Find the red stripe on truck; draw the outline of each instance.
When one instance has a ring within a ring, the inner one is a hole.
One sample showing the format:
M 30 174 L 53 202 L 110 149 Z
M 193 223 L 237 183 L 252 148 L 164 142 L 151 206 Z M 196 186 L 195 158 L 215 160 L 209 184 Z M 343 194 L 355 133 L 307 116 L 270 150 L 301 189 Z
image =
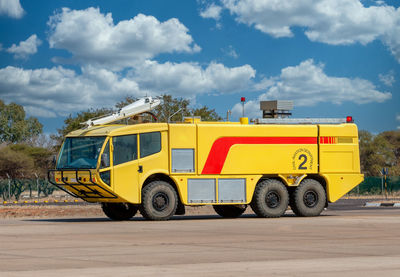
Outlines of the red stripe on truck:
M 334 137 L 320 137 L 320 143 L 323 144 L 336 144 L 337 142 L 336 143 L 336 138 Z
M 224 165 L 227 156 L 230 149 L 233 145 L 240 144 L 302 144 L 317 144 L 317 137 L 222 137 L 214 141 L 201 174 L 220 174 Z

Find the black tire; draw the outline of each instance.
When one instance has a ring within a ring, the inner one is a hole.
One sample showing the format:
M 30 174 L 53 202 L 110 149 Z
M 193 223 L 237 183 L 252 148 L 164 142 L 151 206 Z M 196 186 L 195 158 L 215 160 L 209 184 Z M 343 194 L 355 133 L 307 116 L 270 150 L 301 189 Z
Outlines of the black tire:
M 122 220 L 128 220 L 132 218 L 136 213 L 138 209 L 139 208 L 135 205 L 128 203 L 102 203 L 102 209 L 106 216 L 113 220 L 121 221 Z
M 316 216 L 320 215 L 324 208 L 326 203 L 326 195 L 325 190 L 321 184 L 317 181 L 313 179 L 304 179 L 300 184 L 292 193 L 290 199 L 290 205 L 292 210 L 297 216 L 308 217 Z
M 257 184 L 253 197 L 251 204 L 251 207 L 256 214 L 260 217 L 272 218 L 276 218 L 282 216 L 285 212 L 288 206 L 289 198 L 288 192 L 286 187 L 281 181 L 274 179 L 268 179 L 264 180 Z
M 236 218 L 242 215 L 246 209 L 247 207 L 247 205 L 213 205 L 213 207 L 216 213 L 222 217 L 227 218 Z
M 160 221 L 169 219 L 176 213 L 178 201 L 178 197 L 176 192 L 174 188 L 168 183 L 163 181 L 154 181 L 149 184 L 143 188 L 142 193 L 142 203 L 139 208 L 140 211 L 143 217 L 150 220 Z

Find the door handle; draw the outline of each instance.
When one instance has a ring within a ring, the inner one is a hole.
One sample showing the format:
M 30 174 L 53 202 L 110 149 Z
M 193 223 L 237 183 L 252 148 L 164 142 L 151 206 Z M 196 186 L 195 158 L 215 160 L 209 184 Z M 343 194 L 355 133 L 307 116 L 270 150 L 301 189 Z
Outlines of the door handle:
M 139 173 L 142 173 L 143 171 L 143 166 L 141 165 L 139 165 L 138 170 Z

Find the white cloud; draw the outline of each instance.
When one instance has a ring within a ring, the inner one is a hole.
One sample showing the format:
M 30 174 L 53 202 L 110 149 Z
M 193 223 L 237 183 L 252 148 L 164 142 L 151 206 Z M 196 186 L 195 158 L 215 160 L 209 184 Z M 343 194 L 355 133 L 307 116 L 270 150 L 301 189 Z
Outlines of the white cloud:
M 296 105 L 303 106 L 310 106 L 322 102 L 330 102 L 336 104 L 340 104 L 344 102 L 353 102 L 359 104 L 363 104 L 373 102 L 383 102 L 391 98 L 391 93 L 378 91 L 374 85 L 368 80 L 356 78 L 353 79 L 341 77 L 334 77 L 328 76 L 324 73 L 322 64 L 315 64 L 313 60 L 309 59 L 301 63 L 297 66 L 290 66 L 281 70 L 281 74 L 275 81 L 274 85 L 269 88 L 266 93 L 262 95 L 262 98 L 271 99 L 295 99 Z
M 391 87 L 396 80 L 395 81 L 394 73 L 393 69 L 386 74 L 379 74 L 378 76 L 381 82 L 383 83 L 387 86 Z
M 357 43 L 366 44 L 378 39 L 382 40 L 389 48 L 392 53 L 400 63 L 400 8 L 394 8 L 393 6 L 383 5 L 365 7 L 359 0 L 338 0 L 334 1 L 328 0 L 244 0 L 240 1 L 236 0 L 222 0 L 223 5 L 235 16 L 237 21 L 252 26 L 257 29 L 274 37 L 289 37 L 293 36 L 292 27 L 299 27 L 304 28 L 305 35 L 312 41 L 321 42 L 334 45 L 345 45 Z
M 203 93 L 228 93 L 240 90 L 251 85 L 251 80 L 255 75 L 255 71 L 250 66 L 246 65 L 240 67 L 228 68 L 221 64 L 213 63 L 204 68 L 195 63 L 184 63 L 180 64 L 168 63 L 161 64 L 151 61 L 145 61 L 141 68 L 136 68 L 124 76 L 103 68 L 88 66 L 81 68 L 82 74 L 78 74 L 74 71 L 61 67 L 45 68 L 30 70 L 10 66 L 0 69 L 0 98 L 7 102 L 15 102 L 24 106 L 30 115 L 46 117 L 63 116 L 73 112 L 99 107 L 111 107 L 126 96 L 141 97 L 145 95 L 159 95 L 163 93 L 191 98 Z
M 18 19 L 22 17 L 24 15 L 24 11 L 21 5 L 19 0 L 0 0 L 0 15 L 5 15 L 14 18 Z
M 140 92 L 136 83 L 110 71 L 89 67 L 82 69 L 82 75 L 77 75 L 74 71 L 60 67 L 55 67 L 48 69 L 44 68 L 32 70 L 27 70 L 20 68 L 10 66 L 0 69 L 0 96 L 4 101 L 9 102 L 13 101 L 26 107 L 29 114 L 35 116 L 53 117 L 57 115 L 64 116 L 72 112 L 84 110 L 94 107 L 112 106 L 118 101 L 127 95 L 134 96 L 140 96 Z
M 235 50 L 232 45 L 229 45 L 227 48 L 223 49 L 221 49 L 224 54 L 229 56 L 235 59 L 237 59 L 239 56 Z
M 213 3 L 205 8 L 205 9 L 200 12 L 200 16 L 204 18 L 208 18 L 213 19 L 218 21 L 220 19 L 222 8 L 221 6 L 216 5 Z
M 119 69 L 127 67 L 131 67 L 139 61 L 152 58 L 161 53 L 170 53 L 174 52 L 187 53 L 192 53 L 200 51 L 200 47 L 194 43 L 193 38 L 188 33 L 189 30 L 177 19 L 173 18 L 163 22 L 158 21 L 155 17 L 140 14 L 129 20 L 124 20 L 115 25 L 113 21 L 111 13 L 106 14 L 102 14 L 98 8 L 89 8 L 85 10 L 71 10 L 67 8 L 63 8 L 61 12 L 51 17 L 48 23 L 50 30 L 49 43 L 51 48 L 64 49 L 72 53 L 74 60 L 86 64 L 102 65 L 110 68 Z
M 203 93 L 230 93 L 240 91 L 249 87 L 253 78 L 255 77 L 255 70 L 249 65 L 230 68 L 226 67 L 222 64 L 212 62 L 206 68 L 202 68 L 198 63 L 174 63 L 168 62 L 161 64 L 154 61 L 147 61 L 134 70 L 135 79 L 141 88 L 145 88 L 158 93 L 164 93 L 182 96 L 191 97 Z
M 260 91 L 265 90 L 270 87 L 275 83 L 275 78 L 269 78 L 263 77 L 259 82 L 255 83 L 254 82 L 253 89 L 255 91 Z
M 107 69 L 91 66 L 81 67 L 82 74 L 78 74 L 74 71 L 61 67 L 45 68 L 30 70 L 9 66 L 0 70 L 0 97 L 7 102 L 13 101 L 26 107 L 30 115 L 47 117 L 64 116 L 72 112 L 84 110 L 91 107 L 111 107 L 126 96 L 140 97 L 144 95 L 159 95 L 163 93 L 194 99 L 197 95 L 206 94 L 216 94 L 266 90 L 257 99 L 246 102 L 246 115 L 252 117 L 260 117 L 259 100 L 288 99 L 294 100 L 296 106 L 311 106 L 323 102 L 329 102 L 337 104 L 344 102 L 353 102 L 359 104 L 374 102 L 382 102 L 391 98 L 391 93 L 378 91 L 372 83 L 366 80 L 327 76 L 324 72 L 322 64 L 315 64 L 313 60 L 306 60 L 296 66 L 290 66 L 282 69 L 279 76 L 264 78 L 258 83 L 254 82 L 256 71 L 249 65 L 230 68 L 218 63 L 213 62 L 206 66 L 202 66 L 197 63 L 160 63 L 147 60 L 141 65 L 131 70 L 125 75 L 113 72 Z M 234 115 L 241 115 L 241 105 L 232 108 Z
M 31 106 L 27 105 L 29 106 L 24 106 L 24 108 L 25 112 L 29 115 L 32 115 L 36 117 L 40 117 L 53 118 L 57 117 L 57 116 L 56 112 L 52 111 L 50 111 L 47 109 L 39 107 L 33 106 Z
M 251 100 L 246 102 L 244 107 L 245 111 L 245 117 L 252 118 L 250 119 L 261 118 L 262 116 L 262 111 L 260 110 L 260 106 L 259 101 L 255 100 Z M 232 109 L 231 109 L 233 117 L 238 117 L 236 118 L 242 117 L 242 104 L 240 103 L 236 103 Z
M 37 53 L 37 47 L 42 43 L 40 39 L 38 39 L 36 34 L 32 34 L 27 40 L 23 41 L 21 41 L 18 45 L 14 44 L 9 48 L 6 51 L 10 53 L 14 54 L 14 58 L 21 59 L 25 59 L 30 55 Z
M 357 104 L 363 104 L 373 102 L 383 102 L 392 98 L 392 94 L 388 92 L 382 92 L 377 90 L 373 83 L 367 80 L 358 78 L 353 79 L 341 77 L 334 77 L 326 75 L 323 69 L 325 67 L 321 64 L 315 64 L 313 60 L 309 59 L 296 66 L 290 66 L 282 69 L 279 76 L 266 79 L 261 83 L 260 88 L 265 87 L 267 91 L 259 96 L 257 101 L 249 101 L 245 106 L 247 111 L 251 111 L 249 117 L 258 117 L 260 113 L 259 110 L 259 101 L 264 100 L 294 100 L 295 106 L 312 106 L 319 103 L 328 102 L 335 104 L 340 104 L 344 102 L 353 102 Z M 236 116 L 240 116 L 241 112 L 241 105 L 237 104 L 232 109 Z

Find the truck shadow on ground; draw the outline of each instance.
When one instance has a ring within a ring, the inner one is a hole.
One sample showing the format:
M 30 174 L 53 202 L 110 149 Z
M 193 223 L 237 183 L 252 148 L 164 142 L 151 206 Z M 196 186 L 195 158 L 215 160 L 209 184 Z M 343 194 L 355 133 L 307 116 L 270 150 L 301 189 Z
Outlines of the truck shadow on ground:
M 140 216 L 136 216 L 131 219 L 126 221 L 114 221 L 106 217 L 102 218 L 57 218 L 35 219 L 26 219 L 22 221 L 41 222 L 60 222 L 64 223 L 69 222 L 73 223 L 92 222 L 132 222 L 136 221 L 141 222 L 146 222 L 153 223 L 157 221 L 153 221 L 147 220 Z M 159 222 L 183 221 L 188 220 L 197 220 L 195 221 L 202 220 L 234 220 L 231 218 L 223 218 L 218 215 L 184 215 L 182 216 L 173 216 L 170 220 L 166 221 L 158 221 Z M 252 214 L 246 214 L 234 219 L 235 220 L 257 219 L 262 220 L 279 220 L 279 218 L 260 218 L 256 216 L 258 215 Z M 286 214 L 280 218 L 296 218 L 297 216 L 293 214 Z M 328 215 L 324 214 L 318 217 L 334 216 L 332 215 Z M 306 219 L 306 217 L 297 217 L 302 218 Z

